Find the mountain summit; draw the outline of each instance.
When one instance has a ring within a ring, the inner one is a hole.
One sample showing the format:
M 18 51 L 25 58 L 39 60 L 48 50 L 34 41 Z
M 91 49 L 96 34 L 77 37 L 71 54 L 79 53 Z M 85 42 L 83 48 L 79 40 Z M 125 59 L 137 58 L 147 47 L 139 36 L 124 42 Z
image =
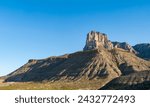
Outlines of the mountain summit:
M 108 39 L 107 35 L 104 33 L 97 32 L 93 31 L 91 31 L 91 32 L 87 34 L 86 44 L 83 50 L 85 51 L 88 50 L 98 49 L 103 47 L 104 48 L 110 50 L 116 48 L 121 48 L 130 52 L 137 54 L 137 53 L 133 48 L 133 47 L 128 44 L 129 43 L 123 42 L 124 43 L 116 42 L 112 42 L 109 40 Z
M 88 33 L 86 41 L 86 46 L 84 47 L 84 51 L 88 50 L 97 49 L 100 47 L 103 47 L 110 50 L 111 49 L 113 49 L 113 45 L 108 39 L 106 34 L 98 32 L 92 31 L 89 33 Z
M 24 65 L 18 69 L 11 73 L 6 76 L 5 82 L 12 82 L 10 81 L 18 82 L 39 81 L 37 82 L 46 81 L 82 81 L 83 83 L 87 83 L 87 81 L 96 81 L 99 83 L 97 89 L 103 86 L 109 82 L 113 79 L 124 75 L 129 75 L 133 73 L 138 73 L 144 71 L 150 70 L 150 62 L 140 58 L 136 56 L 135 52 L 136 52 L 131 46 L 126 43 L 112 42 L 108 39 L 106 34 L 92 31 L 87 35 L 86 44 L 84 48 L 84 51 L 82 51 L 70 54 L 62 55 L 64 56 L 50 57 L 45 59 L 35 60 L 37 59 L 30 60 Z M 88 89 L 93 89 L 89 85 Z

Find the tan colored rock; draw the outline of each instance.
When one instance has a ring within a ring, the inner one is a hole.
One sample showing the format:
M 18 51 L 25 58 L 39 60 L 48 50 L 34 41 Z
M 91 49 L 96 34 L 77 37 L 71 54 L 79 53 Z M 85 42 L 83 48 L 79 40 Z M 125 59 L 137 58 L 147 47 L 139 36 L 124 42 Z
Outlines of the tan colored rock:
M 84 47 L 84 51 L 89 50 L 98 49 L 99 47 L 103 47 L 110 50 L 111 49 L 113 49 L 113 45 L 108 39 L 106 34 L 98 32 L 90 31 L 92 32 L 88 33 L 86 42 L 86 46 Z
M 127 43 L 125 42 L 119 43 L 121 42 L 112 42 L 114 48 L 121 48 L 135 54 L 137 54 L 137 50 L 136 52 L 133 47 Z

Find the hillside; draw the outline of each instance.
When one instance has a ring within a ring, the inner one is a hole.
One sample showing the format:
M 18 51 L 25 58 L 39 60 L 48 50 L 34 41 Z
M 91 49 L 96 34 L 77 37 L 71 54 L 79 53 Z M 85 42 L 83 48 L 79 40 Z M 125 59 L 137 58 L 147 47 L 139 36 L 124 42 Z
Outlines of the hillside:
M 138 44 L 132 47 L 138 52 L 137 55 L 138 56 L 147 60 L 150 60 L 150 44 L 148 43 L 144 43 L 142 44 Z
M 114 79 L 103 87 L 99 89 L 102 90 L 150 90 L 150 71 L 142 71 L 144 72 L 133 73 L 129 75 L 119 77 Z

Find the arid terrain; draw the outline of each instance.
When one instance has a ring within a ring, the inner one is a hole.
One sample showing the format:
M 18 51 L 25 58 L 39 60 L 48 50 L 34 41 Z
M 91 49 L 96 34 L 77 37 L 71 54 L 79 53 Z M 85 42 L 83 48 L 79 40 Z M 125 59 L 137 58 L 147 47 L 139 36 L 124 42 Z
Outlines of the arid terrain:
M 67 54 L 60 56 L 54 56 L 39 60 L 35 59 L 30 60 L 24 65 L 13 72 L 1 78 L 0 89 L 20 89 L 31 90 L 29 89 L 42 90 L 44 89 L 49 90 L 54 90 L 81 89 L 86 89 L 90 90 L 95 89 L 142 89 L 137 87 L 141 84 L 143 86 L 146 82 L 146 88 L 142 88 L 144 89 L 150 89 L 149 81 L 150 75 L 149 76 L 150 68 L 149 54 L 150 52 L 150 44 L 139 44 L 133 47 L 124 41 L 123 43 L 117 42 L 111 42 L 108 38 L 106 34 L 98 32 L 92 31 L 87 34 L 86 44 L 83 51 L 76 52 L 71 54 Z M 134 85 L 134 87 L 130 88 L 130 85 Z M 111 82 L 115 80 L 116 82 Z M 116 88 L 112 86 L 118 87 Z
M 99 88 L 99 86 L 101 86 L 100 82 L 101 83 L 102 82 L 95 80 L 97 81 L 87 81 L 81 80 L 83 81 L 64 81 L 48 82 L 3 82 L 5 83 L 1 82 L 0 83 L 0 90 L 95 90 Z

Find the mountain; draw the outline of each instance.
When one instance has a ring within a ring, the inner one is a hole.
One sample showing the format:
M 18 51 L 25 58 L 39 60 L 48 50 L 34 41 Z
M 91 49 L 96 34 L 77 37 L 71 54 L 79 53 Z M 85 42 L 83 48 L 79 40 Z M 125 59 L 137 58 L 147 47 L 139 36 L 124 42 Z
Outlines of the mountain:
M 126 43 L 112 42 L 108 39 L 107 35 L 103 33 L 92 31 L 91 32 L 87 34 L 86 44 L 83 50 L 83 51 L 73 53 L 60 56 L 55 56 L 44 59 L 36 60 L 37 59 L 32 59 L 30 60 L 24 65 L 18 69 L 11 73 L 6 76 L 5 82 L 28 82 L 32 81 L 36 82 L 47 81 L 82 81 L 83 83 L 87 81 L 99 81 L 100 85 L 99 87 L 103 86 L 112 80 L 118 77 L 125 75 L 131 75 L 129 74 L 150 70 L 150 62 L 136 56 L 135 52 L 136 52 L 130 45 Z
M 100 88 L 100 90 L 150 90 L 150 71 L 142 71 L 144 72 L 133 73 L 129 75 L 124 76 L 120 76 L 120 77 L 114 79 L 103 87 Z
M 150 44 L 148 43 L 144 43 L 142 44 L 138 44 L 132 47 L 138 52 L 137 54 L 138 56 L 147 60 L 150 60 Z
M 12 73 L 8 75 L 6 81 L 18 81 L 16 82 L 24 81 L 22 82 L 31 81 L 40 81 L 47 80 L 52 81 L 61 80 L 79 80 L 83 79 L 88 80 L 97 79 L 101 79 L 102 83 L 104 83 L 109 81 L 112 79 L 121 75 L 121 71 L 118 69 L 117 64 L 112 62 L 111 60 L 115 60 L 116 59 L 112 59 L 110 52 L 106 51 L 108 50 L 102 49 L 104 50 L 92 50 L 88 51 L 78 52 L 71 54 L 63 56 L 57 57 L 51 57 L 46 59 L 40 60 L 31 60 L 26 64 L 17 70 Z M 101 55 L 104 54 L 106 55 Z

